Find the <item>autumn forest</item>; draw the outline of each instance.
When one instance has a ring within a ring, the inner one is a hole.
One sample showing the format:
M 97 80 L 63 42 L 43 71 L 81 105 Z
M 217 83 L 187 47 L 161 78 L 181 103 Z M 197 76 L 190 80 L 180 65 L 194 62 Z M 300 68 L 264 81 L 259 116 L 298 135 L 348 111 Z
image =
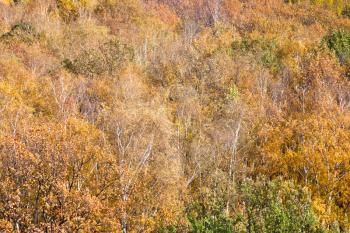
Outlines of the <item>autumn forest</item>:
M 350 233 L 350 0 L 0 0 L 0 233 L 110 233 L 114 232 L 131 233 Z

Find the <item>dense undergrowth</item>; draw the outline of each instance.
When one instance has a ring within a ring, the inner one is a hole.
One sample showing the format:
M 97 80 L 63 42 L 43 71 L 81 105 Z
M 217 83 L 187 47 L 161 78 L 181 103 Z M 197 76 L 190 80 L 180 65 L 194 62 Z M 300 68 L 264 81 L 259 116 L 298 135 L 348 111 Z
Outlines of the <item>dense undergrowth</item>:
M 350 20 L 348 16 L 348 2 L 344 0 L 324 1 L 246 0 L 180 0 L 9 0 L 0 2 L 0 232 L 201 232 L 205 233 L 246 232 L 350 232 Z

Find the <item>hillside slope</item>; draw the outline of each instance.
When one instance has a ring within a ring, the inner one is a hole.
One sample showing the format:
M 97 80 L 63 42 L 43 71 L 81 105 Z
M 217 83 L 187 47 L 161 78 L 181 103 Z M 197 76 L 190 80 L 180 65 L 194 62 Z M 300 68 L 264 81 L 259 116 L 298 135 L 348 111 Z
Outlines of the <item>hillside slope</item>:
M 0 232 L 255 232 L 350 232 L 350 23 L 348 1 L 218 0 L 15 0 L 2 0 L 0 7 Z

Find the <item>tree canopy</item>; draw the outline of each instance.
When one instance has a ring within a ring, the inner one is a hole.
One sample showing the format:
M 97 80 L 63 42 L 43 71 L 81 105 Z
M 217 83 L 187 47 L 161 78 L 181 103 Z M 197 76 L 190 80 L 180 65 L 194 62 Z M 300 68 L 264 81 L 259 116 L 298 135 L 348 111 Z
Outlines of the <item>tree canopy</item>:
M 312 232 L 317 233 L 350 232 L 350 2 L 346 0 L 137 0 L 0 0 L 0 232 L 164 232 L 223 233 L 236 232 L 259 233 Z

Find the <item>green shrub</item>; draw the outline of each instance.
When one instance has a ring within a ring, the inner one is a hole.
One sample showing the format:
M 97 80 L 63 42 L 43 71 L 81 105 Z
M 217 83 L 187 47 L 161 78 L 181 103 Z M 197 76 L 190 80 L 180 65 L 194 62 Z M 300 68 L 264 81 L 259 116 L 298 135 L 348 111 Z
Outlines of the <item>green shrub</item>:
M 109 73 L 113 73 L 113 72 L 121 67 L 125 62 L 132 61 L 134 57 L 134 52 L 132 48 L 124 44 L 117 40 L 112 40 L 102 45 L 100 49 L 104 56 L 107 63 L 107 66 Z
M 84 51 L 75 58 L 74 60 L 66 59 L 63 62 L 64 67 L 74 73 L 89 76 L 99 75 L 105 73 L 112 74 L 118 70 L 125 63 L 133 59 L 133 50 L 129 47 L 123 44 L 116 40 L 112 40 L 102 45 L 96 49 L 92 49 Z
M 313 213 L 311 198 L 307 189 L 297 186 L 292 182 L 280 180 L 270 181 L 263 179 L 258 181 L 247 180 L 238 186 L 237 198 L 240 200 L 241 206 L 236 209 L 232 210 L 230 216 L 226 212 L 226 207 L 224 199 L 217 198 L 199 201 L 192 203 L 186 210 L 188 220 L 190 224 L 190 229 L 185 232 L 200 233 L 223 233 L 240 232 L 263 233 L 323 233 L 327 232 L 320 228 L 317 216 Z
M 224 207 L 223 203 L 215 203 L 209 208 L 200 203 L 194 203 L 187 210 L 188 214 L 187 214 L 191 229 L 189 232 L 196 233 L 229 233 L 233 232 L 234 221 L 227 216 L 224 211 Z
M 38 35 L 35 29 L 31 24 L 25 22 L 21 22 L 12 26 L 10 31 L 4 34 L 0 37 L 0 40 L 5 42 L 9 43 L 17 41 L 28 43 L 32 43 L 38 36 Z
M 322 41 L 322 44 L 325 44 L 329 49 L 335 53 L 339 60 L 342 64 L 346 63 L 349 60 L 350 56 L 350 33 L 342 31 L 335 31 L 325 36 Z
M 80 74 L 88 76 L 99 75 L 103 73 L 107 70 L 107 65 L 105 61 L 104 55 L 100 51 L 95 49 L 91 49 L 83 52 L 72 62 L 69 60 L 65 60 L 64 63 L 68 69 L 77 74 Z
M 229 92 L 229 97 L 234 100 L 238 100 L 239 98 L 239 91 L 236 85 L 234 84 L 230 87 Z
M 281 181 L 261 181 L 255 182 L 248 180 L 242 185 L 241 192 L 242 197 L 245 204 L 245 209 L 244 213 L 246 224 L 246 231 L 251 232 L 289 233 L 296 233 L 301 232 L 309 233 L 324 232 L 318 228 L 318 221 L 312 209 L 311 198 L 307 190 L 301 188 L 296 186 L 291 182 Z
M 239 41 L 234 41 L 232 45 L 233 50 L 239 53 L 250 53 L 257 57 L 259 63 L 260 63 L 264 66 L 270 69 L 274 72 L 278 71 L 281 65 L 281 53 L 279 48 L 276 42 L 272 40 L 262 39 L 264 38 L 258 39 L 253 39 L 246 37 Z

